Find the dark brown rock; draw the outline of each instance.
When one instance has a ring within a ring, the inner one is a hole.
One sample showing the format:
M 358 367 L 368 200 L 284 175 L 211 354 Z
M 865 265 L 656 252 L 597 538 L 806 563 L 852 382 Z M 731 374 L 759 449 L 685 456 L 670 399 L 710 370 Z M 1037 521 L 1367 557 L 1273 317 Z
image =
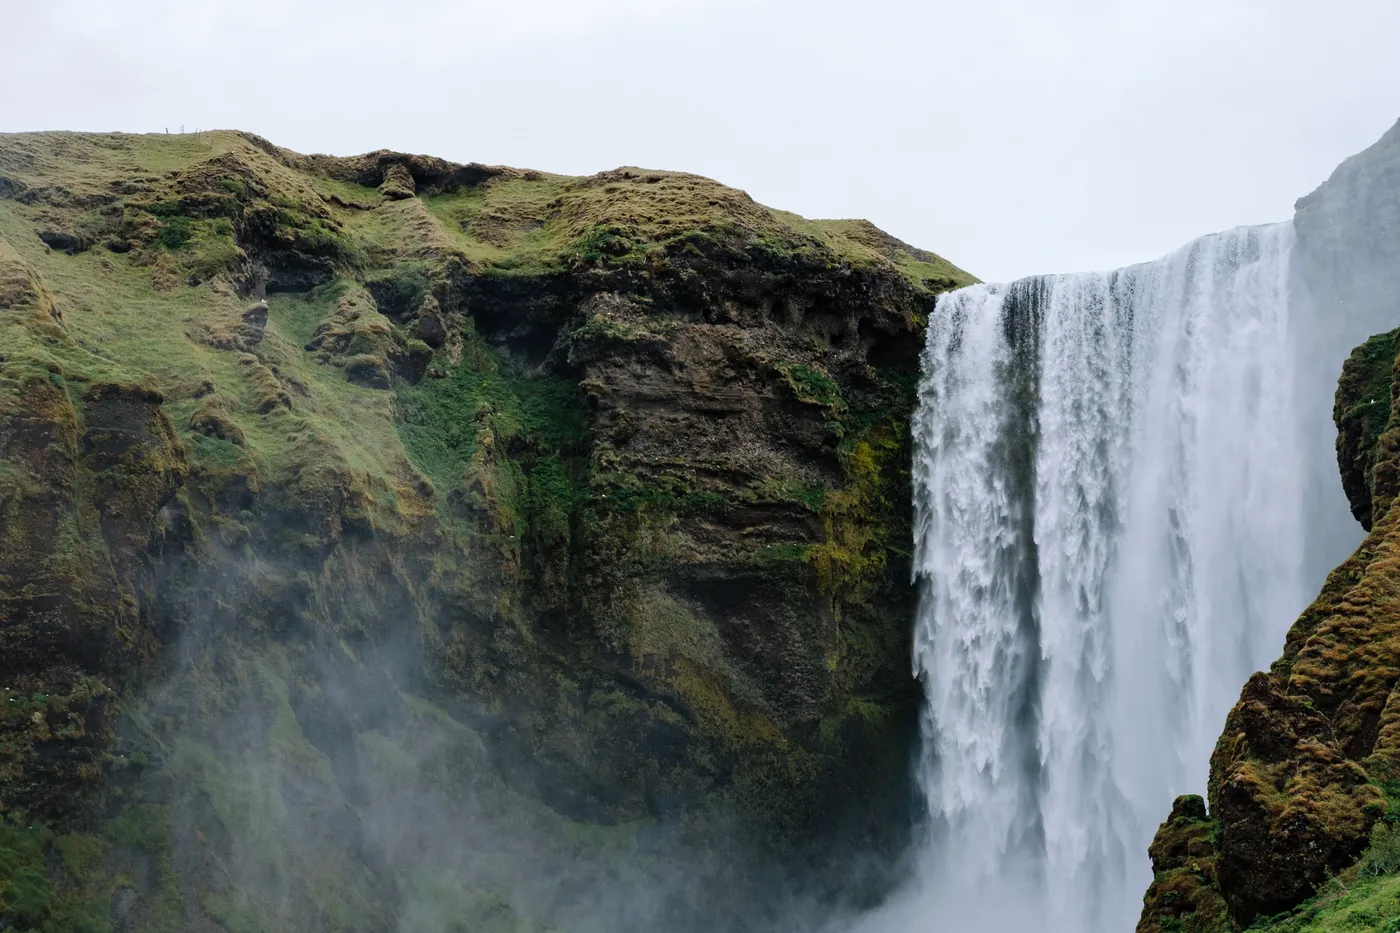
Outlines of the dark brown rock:
M 440 307 L 436 299 L 429 294 L 420 306 L 411 334 L 435 350 L 444 346 L 448 338 L 448 331 L 442 320 Z
M 232 406 L 225 400 L 213 395 L 205 397 L 201 404 L 191 416 L 189 420 L 189 428 L 197 433 L 241 446 L 245 445 L 245 436 L 243 431 L 229 415 L 228 409 Z
M 89 250 L 93 244 L 91 239 L 71 231 L 52 227 L 42 227 L 36 231 L 37 237 L 51 248 L 73 255 Z
M 0 584 L 8 597 L 0 605 L 0 683 L 41 699 L 41 707 L 15 717 L 13 704 L 0 711 L 0 742 L 10 767 L 0 773 L 0 811 L 17 818 L 67 820 L 81 817 L 102 789 L 101 758 L 111 737 L 113 688 L 140 669 L 140 657 L 151 647 L 138 618 L 135 598 L 147 571 L 142 559 L 151 543 L 155 518 L 186 478 L 183 450 L 161 409 L 160 393 L 135 385 L 101 384 L 90 387 L 77 405 L 65 394 L 61 380 L 0 361 L 0 379 L 23 385 L 22 406 L 0 405 L 0 451 L 23 472 L 0 507 L 0 522 L 8 532 L 0 541 Z
M 351 357 L 344 362 L 347 381 L 369 388 L 382 389 L 390 389 L 391 379 L 388 361 L 383 357 L 365 354 Z
M 1384 809 L 1379 791 L 1369 783 L 1364 768 L 1341 752 L 1329 722 L 1304 698 L 1284 693 L 1268 674 L 1255 674 L 1227 720 L 1225 733 L 1212 760 L 1211 813 L 1219 827 L 1219 883 L 1234 920 L 1245 927 L 1258 916 L 1280 913 L 1306 900 L 1326 877 L 1350 865 L 1367 845 L 1371 825 Z
M 244 311 L 242 315 L 239 333 L 242 349 L 249 351 L 263 339 L 267 323 L 269 311 L 267 303 L 264 299 L 256 305 Z

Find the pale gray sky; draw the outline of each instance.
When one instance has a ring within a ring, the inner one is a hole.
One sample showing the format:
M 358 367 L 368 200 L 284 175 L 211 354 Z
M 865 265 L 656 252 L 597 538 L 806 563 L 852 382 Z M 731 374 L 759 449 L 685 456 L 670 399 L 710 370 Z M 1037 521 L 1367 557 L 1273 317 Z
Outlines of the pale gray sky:
M 579 174 L 630 164 L 699 172 L 744 189 L 765 204 L 819 217 L 861 216 L 988 279 L 1116 266 L 1157 256 L 1198 234 L 1238 224 L 1280 219 L 1344 157 L 1372 143 L 1400 116 L 1400 3 L 1395 0 L 788 0 L 464 0 L 0 0 L 0 131 L 55 129 L 157 131 L 177 125 L 248 129 L 297 150 L 346 154 L 382 147 Z

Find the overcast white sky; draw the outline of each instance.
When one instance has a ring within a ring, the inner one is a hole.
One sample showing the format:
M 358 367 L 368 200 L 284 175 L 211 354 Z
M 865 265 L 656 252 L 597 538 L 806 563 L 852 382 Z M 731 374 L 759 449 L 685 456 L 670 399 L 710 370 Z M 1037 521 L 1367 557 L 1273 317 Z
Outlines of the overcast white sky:
M 863 217 L 988 279 L 1116 266 L 1157 256 L 1198 234 L 1238 224 L 1280 219 L 1344 157 L 1372 143 L 1400 116 L 1400 0 L 747 0 L 441 0 L 0 0 L 0 131 L 47 129 L 158 131 L 180 125 L 248 129 L 297 150 L 348 154 L 382 147 L 581 174 L 628 164 L 699 172 L 744 189 L 763 203 L 818 217 Z

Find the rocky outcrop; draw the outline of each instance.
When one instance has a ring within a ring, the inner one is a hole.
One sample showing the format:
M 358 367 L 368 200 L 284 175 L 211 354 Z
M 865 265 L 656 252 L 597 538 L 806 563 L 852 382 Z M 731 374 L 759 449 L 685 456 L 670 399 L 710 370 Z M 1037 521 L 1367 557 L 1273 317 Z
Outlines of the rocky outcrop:
M 64 819 L 83 813 L 100 795 L 99 777 L 107 748 L 104 739 L 115 714 L 113 686 L 124 672 L 139 670 L 155 643 L 141 619 L 137 594 L 149 579 L 142 557 L 160 531 L 158 516 L 184 482 L 187 469 L 183 450 L 162 407 L 163 395 L 146 385 L 115 382 L 73 371 L 41 351 L 45 343 L 66 341 L 47 289 L 0 238 L 0 282 L 7 290 L 0 306 L 0 328 L 6 350 L 0 356 L 0 568 L 0 678 L 5 696 L 0 709 L 0 798 L 9 810 L 35 818 Z
M 1158 832 L 1150 848 L 1154 880 L 1144 899 L 1143 919 L 1137 928 L 1138 933 L 1212 933 L 1226 928 L 1226 907 L 1219 893 L 1217 872 L 1219 859 L 1215 844 L 1216 825 L 1207 817 L 1205 800 L 1195 795 L 1177 797 L 1168 819 Z
M 1373 337 L 1355 350 L 1344 364 L 1335 400 L 1334 419 L 1338 429 L 1337 454 L 1342 481 L 1353 515 L 1367 531 L 1371 531 L 1374 522 L 1386 514 L 1394 500 L 1400 480 L 1396 465 L 1400 452 L 1400 431 L 1391 430 L 1393 371 L 1397 348 L 1397 331 Z
M 772 211 L 706 178 L 628 168 L 580 180 L 384 152 L 351 159 L 300 156 L 240 133 L 200 139 L 52 134 L 0 138 L 0 170 L 20 195 L 0 200 L 0 231 L 33 231 L 41 213 L 108 245 L 68 256 L 32 236 L 0 250 L 0 380 L 0 474 L 3 684 L 16 694 L 3 715 L 0 834 L 17 855 L 0 872 L 40 872 L 25 924 L 42 925 L 81 907 L 130 928 L 389 930 L 411 916 L 510 930 L 582 916 L 558 878 L 608 897 L 640 887 L 667 895 L 623 910 L 639 927 L 757 929 L 792 884 L 818 889 L 827 870 L 857 899 L 887 886 L 908 817 L 904 762 L 919 696 L 908 670 L 908 434 L 923 317 L 937 291 L 971 280 L 959 269 L 858 222 L 818 223 Z

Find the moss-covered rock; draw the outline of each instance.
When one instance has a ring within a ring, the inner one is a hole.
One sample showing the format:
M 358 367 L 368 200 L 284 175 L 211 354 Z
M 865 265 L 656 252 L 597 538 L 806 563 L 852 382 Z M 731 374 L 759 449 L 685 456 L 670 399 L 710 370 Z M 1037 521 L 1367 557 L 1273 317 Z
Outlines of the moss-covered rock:
M 1334 420 L 1338 428 L 1337 453 L 1342 482 L 1354 515 L 1367 531 L 1371 530 L 1374 520 L 1385 514 L 1395 497 L 1400 479 L 1395 464 L 1400 451 L 1400 433 L 1390 430 L 1392 405 L 1391 396 L 1400 330 L 1371 338 L 1355 350 L 1344 364 L 1335 399 Z
M 905 760 L 919 694 L 908 672 L 908 432 L 922 323 L 935 293 L 972 279 L 862 222 L 807 222 L 696 175 L 626 169 L 581 179 L 382 152 L 348 159 L 298 155 L 243 133 L 191 137 L 55 134 L 0 137 L 0 528 L 0 682 L 14 697 L 0 713 L 0 810 L 16 824 L 41 826 L 0 869 L 0 892 L 15 891 L 70 838 L 95 838 L 94 874 L 49 875 L 4 921 L 62 926 L 54 899 L 92 905 L 97 929 L 387 929 L 407 922 L 518 930 L 568 917 L 565 906 L 517 896 L 520 872 L 561 873 L 619 891 L 683 853 L 705 853 L 694 882 L 728 894 L 636 906 L 636 916 L 669 929 L 757 926 L 772 885 L 792 880 L 771 856 L 825 865 L 846 878 L 855 898 L 889 884 L 890 854 L 908 825 Z M 35 232 L 74 231 L 81 249 L 56 250 Z M 472 836 L 509 846 L 484 860 Z
M 1205 801 L 1197 795 L 1178 796 L 1168 819 L 1158 831 L 1150 848 L 1154 879 L 1144 899 L 1144 911 L 1136 933 L 1216 933 L 1227 928 L 1226 906 L 1219 893 L 1217 876 L 1218 854 L 1214 843 L 1219 828 L 1207 816 Z

